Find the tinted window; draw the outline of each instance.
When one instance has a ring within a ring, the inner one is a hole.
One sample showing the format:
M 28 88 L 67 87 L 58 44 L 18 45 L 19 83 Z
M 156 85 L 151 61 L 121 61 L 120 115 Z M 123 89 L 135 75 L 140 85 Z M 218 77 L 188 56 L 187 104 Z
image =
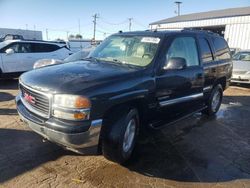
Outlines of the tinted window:
M 14 43 L 12 44 L 11 44 L 4 48 L 1 52 L 2 53 L 6 53 L 4 52 L 8 49 L 14 49 L 12 50 L 16 53 L 30 53 L 31 51 L 31 45 L 28 43 Z
M 250 52 L 239 52 L 237 53 L 233 56 L 234 61 L 235 60 L 248 61 L 250 61 Z
M 197 46 L 194 38 L 192 37 L 181 37 L 174 39 L 168 51 L 166 59 L 168 60 L 171 58 L 180 57 L 185 59 L 187 63 L 187 66 L 192 66 L 199 65 L 198 54 L 197 50 Z
M 213 60 L 212 52 L 210 46 L 208 42 L 205 38 L 201 38 L 199 39 L 201 54 L 202 62 L 205 63 L 209 62 Z
M 216 53 L 217 58 L 220 60 L 230 59 L 231 58 L 230 51 L 225 40 L 223 38 L 215 37 L 217 38 L 213 38 L 213 41 Z
M 60 47 L 56 45 L 52 44 L 37 43 L 33 43 L 31 44 L 32 46 L 32 51 L 36 53 L 51 52 L 58 50 Z

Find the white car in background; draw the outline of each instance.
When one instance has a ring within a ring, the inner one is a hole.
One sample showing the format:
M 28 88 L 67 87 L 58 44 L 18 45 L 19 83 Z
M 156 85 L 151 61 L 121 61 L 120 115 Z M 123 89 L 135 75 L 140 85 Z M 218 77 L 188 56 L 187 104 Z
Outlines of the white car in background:
M 250 50 L 243 50 L 241 51 L 240 51 L 233 56 L 233 70 L 231 80 L 232 83 L 243 83 L 250 84 Z
M 0 77 L 16 77 L 22 73 L 33 69 L 33 65 L 37 60 L 46 58 L 63 60 L 67 57 L 73 53 L 67 48 L 66 43 L 58 42 L 39 41 L 23 40 L 7 40 L 0 43 Z
M 79 51 L 74 53 L 63 60 L 55 59 L 43 59 L 39 60 L 34 64 L 33 69 L 35 69 L 42 68 L 42 67 L 55 65 L 65 63 L 77 61 L 85 58 L 94 50 L 96 46 L 90 46 L 88 47 L 83 49 Z

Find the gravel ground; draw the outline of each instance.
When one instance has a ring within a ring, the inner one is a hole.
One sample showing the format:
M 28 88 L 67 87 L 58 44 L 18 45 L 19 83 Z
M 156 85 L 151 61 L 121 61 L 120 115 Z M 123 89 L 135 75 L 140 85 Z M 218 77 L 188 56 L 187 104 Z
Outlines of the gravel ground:
M 14 98 L 17 93 L 17 80 L 0 80 L 0 186 L 7 187 L 189 187 L 250 187 L 250 91 L 249 87 L 242 87 L 234 86 L 225 91 L 222 106 L 216 117 L 210 118 L 197 114 L 183 121 L 159 131 L 149 132 L 145 132 L 141 137 L 137 146 L 135 154 L 132 161 L 125 167 L 116 164 L 106 160 L 104 157 L 90 154 L 82 155 L 78 155 L 63 149 L 49 142 L 43 142 L 41 137 L 28 129 L 19 119 L 15 107 Z

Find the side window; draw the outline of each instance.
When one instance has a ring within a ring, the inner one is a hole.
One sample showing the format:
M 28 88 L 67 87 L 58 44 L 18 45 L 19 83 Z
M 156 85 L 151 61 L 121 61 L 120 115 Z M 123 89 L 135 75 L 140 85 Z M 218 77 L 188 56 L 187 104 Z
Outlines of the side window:
M 52 52 L 58 50 L 60 47 L 56 45 L 52 44 L 36 43 L 32 43 L 32 52 L 37 53 L 41 53 Z
M 31 44 L 29 43 L 19 43 L 19 49 L 18 53 L 31 53 Z
M 14 49 L 12 50 L 16 53 L 30 53 L 31 51 L 31 45 L 28 43 L 14 43 L 4 48 L 2 53 L 6 53 L 4 52 L 8 49 Z
M 215 37 L 214 36 L 213 41 L 216 53 L 217 58 L 220 60 L 230 59 L 231 58 L 230 51 L 227 45 L 227 44 L 223 38 Z
M 208 39 L 202 38 L 200 38 L 199 41 L 201 53 L 202 62 L 205 63 L 207 63 L 213 61 L 213 57 L 212 53 L 211 48 L 207 40 Z
M 19 53 L 19 43 L 14 43 L 10 45 L 3 50 L 12 49 L 15 53 Z
M 167 61 L 171 58 L 173 58 L 180 57 L 185 59 L 187 64 L 187 66 L 195 66 L 199 65 L 199 61 L 198 56 L 197 47 L 195 39 L 192 37 L 179 37 L 175 39 L 174 39 L 166 55 Z

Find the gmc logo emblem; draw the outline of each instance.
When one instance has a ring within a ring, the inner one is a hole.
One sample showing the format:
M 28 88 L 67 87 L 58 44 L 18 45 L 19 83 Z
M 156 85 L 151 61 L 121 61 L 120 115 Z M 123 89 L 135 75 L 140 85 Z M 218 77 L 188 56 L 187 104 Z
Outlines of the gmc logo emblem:
M 35 104 L 35 98 L 27 93 L 24 93 L 24 99 L 28 102 L 34 104 Z

